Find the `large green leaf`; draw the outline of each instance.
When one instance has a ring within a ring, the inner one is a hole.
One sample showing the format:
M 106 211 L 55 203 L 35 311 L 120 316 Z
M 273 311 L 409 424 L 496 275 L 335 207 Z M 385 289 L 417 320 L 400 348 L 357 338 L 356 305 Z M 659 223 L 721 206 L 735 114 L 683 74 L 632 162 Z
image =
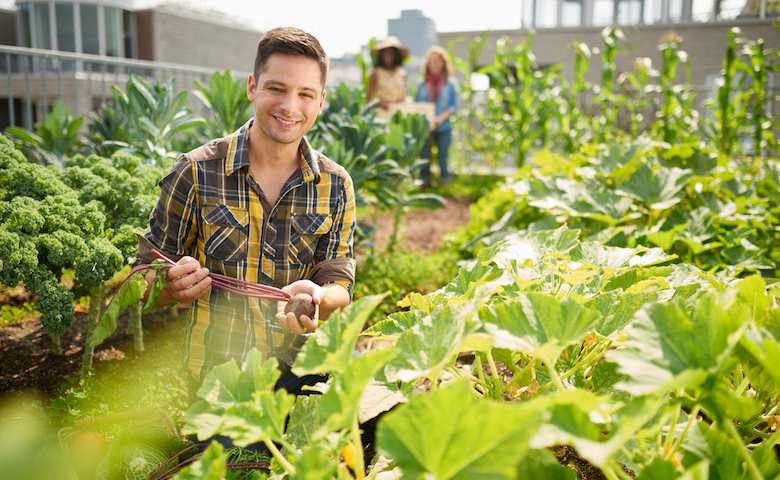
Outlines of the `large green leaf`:
M 421 377 L 426 377 L 434 381 L 438 378 L 443 368 L 452 361 L 461 350 L 461 345 L 475 327 L 468 324 L 469 313 L 459 308 L 451 306 L 436 307 L 432 313 L 410 329 L 403 332 L 397 342 L 398 356 L 393 359 L 385 369 L 387 380 L 409 382 Z
M 769 307 L 773 301 L 773 297 L 766 292 L 766 283 L 760 275 L 752 275 L 745 278 L 736 284 L 737 295 L 738 299 L 748 305 L 750 312 L 750 317 L 753 321 L 758 323 L 764 318 Z
M 703 383 L 709 374 L 717 375 L 724 366 L 742 332 L 742 325 L 746 317 L 746 308 L 731 297 L 721 296 L 708 291 L 695 303 L 692 311 L 688 311 L 681 300 L 647 305 L 637 312 L 626 348 L 609 352 L 606 357 L 618 364 L 620 372 L 627 376 L 617 387 L 634 394 L 639 395 L 676 387 L 695 388 Z
M 240 371 L 235 361 L 214 367 L 207 376 L 197 394 L 202 399 L 189 408 L 185 416 L 185 433 L 196 433 L 201 438 L 208 438 L 216 434 L 222 434 L 230 437 L 237 446 L 245 446 L 264 441 L 282 441 L 286 418 L 295 400 L 294 396 L 281 389 L 274 393 L 273 388 L 280 375 L 277 361 L 273 358 L 263 363 L 262 355 L 256 350 L 252 350 Z
M 597 312 L 583 306 L 573 299 L 560 300 L 548 294 L 536 293 L 521 294 L 517 299 L 488 306 L 480 309 L 479 316 L 484 322 L 484 329 L 494 340 L 496 347 L 519 351 L 542 358 L 548 362 L 554 363 L 565 348 L 569 345 L 581 342 L 588 333 L 592 331 L 598 320 Z
M 329 373 L 334 374 L 344 372 L 351 362 L 356 340 L 371 313 L 379 304 L 386 294 L 364 297 L 356 301 L 344 309 L 331 315 L 306 343 L 297 357 L 293 366 L 293 372 L 298 376 L 316 373 Z
M 690 170 L 685 170 L 677 168 L 660 168 L 654 172 L 649 165 L 645 163 L 640 166 L 632 175 L 629 180 L 620 185 L 616 192 L 636 198 L 653 210 L 662 210 L 674 206 L 685 198 L 684 188 L 693 174 Z
M 480 251 L 477 258 L 471 261 L 459 269 L 456 278 L 445 287 L 445 292 L 451 294 L 462 296 L 466 296 L 473 293 L 477 287 L 490 279 L 501 275 L 493 263 L 497 253 L 504 247 L 505 242 L 497 242 L 497 243 Z
M 501 404 L 475 399 L 469 382 L 458 382 L 448 387 L 437 390 L 429 395 L 413 396 L 408 403 L 385 415 L 378 425 L 376 445 L 378 452 L 394 460 L 403 471 L 405 478 L 420 478 L 424 473 L 440 480 L 455 479 L 506 479 L 515 478 L 517 465 L 526 456 L 528 442 L 543 419 L 550 415 L 542 408 L 543 402 L 527 402 L 520 404 Z
M 552 452 L 546 450 L 534 451 L 531 455 L 526 456 L 517 466 L 517 477 L 512 478 L 529 478 L 549 480 L 576 480 L 581 478 L 573 468 L 565 467 L 560 464 Z
M 599 294 L 589 300 L 585 305 L 599 313 L 599 319 L 595 329 L 600 335 L 611 337 L 621 334 L 630 324 L 633 317 L 636 313 L 644 304 L 657 300 L 658 296 L 657 292 L 621 292 L 614 290 Z
M 338 464 L 318 445 L 313 445 L 303 451 L 304 452 L 295 458 L 295 471 L 288 477 L 292 480 L 318 480 L 334 478 Z
M 361 333 L 378 339 L 387 340 L 395 340 L 405 331 L 417 324 L 428 316 L 428 312 L 420 310 L 397 312 L 392 314 L 386 319 L 376 323 Z
M 308 446 L 323 441 L 323 432 L 322 427 L 326 424 L 326 419 L 322 418 L 316 414 L 321 399 L 321 395 L 301 395 L 296 397 L 295 404 L 292 408 L 290 413 L 289 422 L 285 434 L 290 444 L 299 449 L 303 449 Z
M 746 364 L 748 375 L 755 386 L 767 391 L 776 391 L 780 390 L 780 354 L 780 338 L 776 337 L 768 329 L 751 326 L 740 340 L 740 346 L 747 354 Z
M 698 422 L 686 437 L 681 448 L 686 452 L 682 460 L 683 467 L 689 468 L 700 461 L 704 460 L 709 462 L 709 480 L 738 480 L 752 478 L 744 466 L 742 457 L 735 452 L 744 446 L 734 444 L 732 439 L 715 429 L 711 428 L 704 422 Z
M 330 431 L 351 428 L 358 419 L 359 403 L 366 387 L 373 377 L 396 353 L 395 348 L 387 348 L 356 356 L 347 369 L 341 373 L 333 375 L 333 379 L 329 389 L 323 396 L 319 405 L 318 414 L 323 418 L 327 418 L 328 427 Z

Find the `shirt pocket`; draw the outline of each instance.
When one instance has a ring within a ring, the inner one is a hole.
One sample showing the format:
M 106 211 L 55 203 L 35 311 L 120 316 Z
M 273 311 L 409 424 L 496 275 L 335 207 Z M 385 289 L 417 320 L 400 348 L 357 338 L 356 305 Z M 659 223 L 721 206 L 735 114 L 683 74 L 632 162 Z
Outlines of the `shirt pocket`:
M 218 204 L 214 205 L 205 204 L 202 209 L 204 248 L 204 254 L 210 259 L 222 263 L 234 264 L 240 262 L 245 262 L 247 258 L 248 231 L 249 215 L 247 209 Z
M 318 244 L 320 237 L 328 233 L 332 227 L 333 221 L 331 214 L 319 214 L 293 213 L 291 217 L 291 226 L 290 241 L 288 251 L 288 261 L 293 264 L 303 265 L 307 265 L 312 263 Z

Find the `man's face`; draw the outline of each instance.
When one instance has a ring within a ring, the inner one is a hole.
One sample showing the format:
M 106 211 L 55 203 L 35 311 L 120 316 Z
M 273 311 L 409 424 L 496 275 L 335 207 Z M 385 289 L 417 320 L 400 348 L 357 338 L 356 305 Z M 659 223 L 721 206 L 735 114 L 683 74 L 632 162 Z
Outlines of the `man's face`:
M 275 53 L 269 57 L 264 69 L 256 79 L 251 74 L 247 86 L 248 99 L 254 102 L 255 116 L 253 131 L 261 133 L 261 141 L 268 141 L 281 144 L 298 144 L 304 134 L 309 131 L 323 107 L 325 92 L 321 84 L 322 78 L 318 62 L 311 58 Z

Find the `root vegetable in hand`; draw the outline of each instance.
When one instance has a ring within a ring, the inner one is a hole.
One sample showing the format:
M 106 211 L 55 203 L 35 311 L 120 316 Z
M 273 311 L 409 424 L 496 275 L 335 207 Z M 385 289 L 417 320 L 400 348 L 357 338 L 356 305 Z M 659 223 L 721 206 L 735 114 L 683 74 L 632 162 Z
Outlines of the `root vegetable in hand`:
M 300 293 L 293 296 L 288 302 L 285 307 L 285 314 L 294 313 L 299 323 L 300 323 L 300 317 L 304 315 L 313 320 L 315 319 L 316 307 L 311 296 L 305 293 Z

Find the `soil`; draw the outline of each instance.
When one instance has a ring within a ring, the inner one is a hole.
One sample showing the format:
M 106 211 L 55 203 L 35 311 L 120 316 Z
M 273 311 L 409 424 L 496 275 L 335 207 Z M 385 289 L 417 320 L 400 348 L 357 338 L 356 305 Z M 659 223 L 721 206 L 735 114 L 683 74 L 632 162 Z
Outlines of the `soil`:
M 61 336 L 62 355 L 54 355 L 52 340 L 40 328 L 40 324 L 35 316 L 7 325 L 0 325 L 0 397 L 31 394 L 38 398 L 47 399 L 57 396 L 61 390 L 60 385 L 69 378 L 78 377 L 80 372 L 87 318 L 86 312 L 78 312 L 74 326 Z M 443 235 L 468 222 L 469 218 L 468 200 L 450 199 L 445 207 L 435 210 L 413 210 L 403 217 L 401 234 L 407 249 L 424 253 L 433 251 L 439 247 Z M 115 333 L 95 349 L 94 366 L 97 372 L 114 362 L 132 362 L 145 353 L 134 351 L 132 335 L 125 333 L 127 323 L 126 312 L 118 320 L 118 327 Z M 159 309 L 143 318 L 145 351 L 150 352 L 163 347 L 170 338 L 181 338 L 185 314 L 172 317 L 170 309 Z M 0 297 L 0 304 L 16 307 L 35 300 L 21 288 L 6 291 L 4 298 Z M 379 245 L 385 244 L 393 229 L 393 219 L 389 214 L 378 217 L 376 232 Z

